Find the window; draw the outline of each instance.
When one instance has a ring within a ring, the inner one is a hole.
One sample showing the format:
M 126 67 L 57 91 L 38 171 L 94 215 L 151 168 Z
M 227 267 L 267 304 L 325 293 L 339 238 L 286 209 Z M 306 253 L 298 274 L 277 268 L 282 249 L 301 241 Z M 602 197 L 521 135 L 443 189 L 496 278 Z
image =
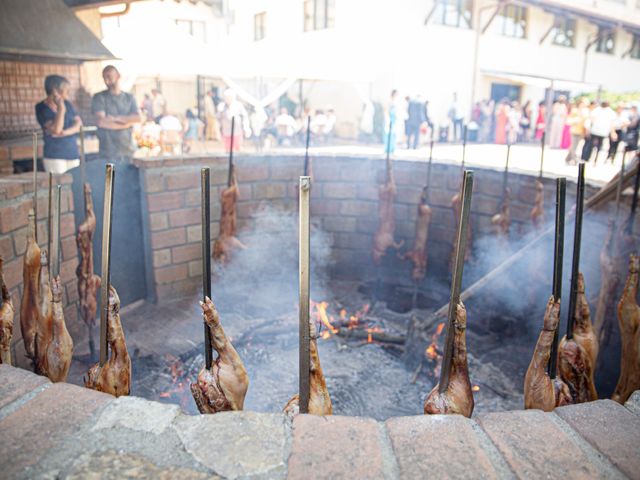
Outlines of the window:
M 262 12 L 254 15 L 254 40 L 257 41 L 261 40 L 265 38 L 266 28 L 266 12 Z
M 571 18 L 556 16 L 554 22 L 553 37 L 552 44 L 568 47 L 575 47 L 575 42 L 576 20 Z
M 631 58 L 638 59 L 640 59 L 640 35 L 638 34 L 633 34 L 632 41 L 632 45 L 631 49 L 629 53 Z
M 335 0 L 304 0 L 304 31 L 309 31 L 325 29 L 334 27 L 335 21 Z
M 500 34 L 516 38 L 526 38 L 527 16 L 527 8 L 525 7 L 514 5 L 506 5 L 496 18 L 496 25 Z
M 465 28 L 471 28 L 472 22 L 472 0 L 436 0 L 437 2 L 433 15 L 434 22 L 443 25 Z
M 189 20 L 175 20 L 177 27 L 182 31 L 191 35 L 195 38 L 202 41 L 202 42 L 206 42 L 206 27 L 205 22 L 201 21 Z
M 615 44 L 615 34 L 613 30 L 598 26 L 598 37 L 596 47 L 596 51 L 601 53 L 610 54 L 614 54 Z

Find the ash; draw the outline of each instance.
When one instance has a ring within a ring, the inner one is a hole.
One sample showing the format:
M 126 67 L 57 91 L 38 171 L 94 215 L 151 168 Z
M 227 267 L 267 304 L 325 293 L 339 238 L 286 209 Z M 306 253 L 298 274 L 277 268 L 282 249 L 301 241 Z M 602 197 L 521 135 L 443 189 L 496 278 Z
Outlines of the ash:
M 378 420 L 399 416 L 422 414 L 424 398 L 437 382 L 437 362 L 425 362 L 419 372 L 407 369 L 402 358 L 403 346 L 331 335 L 326 328 L 320 330 L 327 338 L 318 338 L 321 362 L 333 404 L 334 414 L 341 415 L 371 417 Z M 218 305 L 222 324 L 244 363 L 251 381 L 245 402 L 245 410 L 278 413 L 298 390 L 298 331 L 297 308 L 294 302 L 285 307 L 277 296 L 268 304 L 251 302 L 249 297 L 232 299 L 232 294 L 220 294 Z M 182 301 L 163 308 L 167 311 L 192 311 L 191 317 L 180 322 L 181 327 L 171 329 L 174 336 L 179 332 L 186 336 L 182 352 L 138 356 L 134 361 L 133 395 L 180 405 L 186 413 L 198 414 L 189 387 L 204 364 L 203 344 L 195 345 L 186 338 L 202 338 L 202 324 L 199 309 Z M 479 357 L 468 355 L 472 384 L 481 388 L 474 393 L 476 405 L 475 413 L 516 409 L 522 408 L 521 380 L 532 351 L 516 353 L 524 356 L 524 365 L 512 366 L 507 359 L 514 357 L 502 348 L 498 340 L 490 342 L 468 330 L 468 345 L 472 353 L 474 344 L 489 346 Z M 412 315 L 428 315 L 429 311 L 424 309 L 406 313 L 398 313 L 388 308 L 383 298 L 373 306 L 354 329 L 364 331 L 369 327 L 392 336 L 403 336 Z M 352 314 L 372 300 L 356 282 L 332 282 L 332 299 L 316 299 L 329 302 L 328 312 L 335 321 L 342 309 Z M 149 312 L 137 311 L 135 317 L 147 317 Z M 443 334 L 438 339 L 438 350 L 442 352 Z M 512 376 L 493 363 L 500 363 Z M 172 338 L 171 342 L 179 344 L 179 339 Z M 141 310 L 159 307 L 145 306 Z

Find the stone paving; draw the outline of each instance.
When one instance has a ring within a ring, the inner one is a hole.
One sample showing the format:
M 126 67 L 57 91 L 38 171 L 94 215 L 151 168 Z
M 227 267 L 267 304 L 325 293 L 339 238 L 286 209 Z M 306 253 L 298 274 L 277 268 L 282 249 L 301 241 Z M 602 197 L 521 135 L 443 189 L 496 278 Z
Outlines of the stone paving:
M 0 479 L 51 478 L 72 479 L 150 478 L 159 479 L 241 478 L 262 479 L 303 479 L 526 478 L 640 478 L 640 391 L 636 391 L 624 407 L 609 400 L 559 408 L 553 414 L 533 410 L 483 414 L 470 420 L 459 416 L 418 416 L 393 418 L 381 423 L 367 418 L 298 416 L 292 422 L 281 414 L 239 412 L 202 416 L 183 415 L 177 406 L 157 403 L 134 397 L 114 397 L 69 384 L 51 384 L 48 380 L 21 369 L 0 364 Z

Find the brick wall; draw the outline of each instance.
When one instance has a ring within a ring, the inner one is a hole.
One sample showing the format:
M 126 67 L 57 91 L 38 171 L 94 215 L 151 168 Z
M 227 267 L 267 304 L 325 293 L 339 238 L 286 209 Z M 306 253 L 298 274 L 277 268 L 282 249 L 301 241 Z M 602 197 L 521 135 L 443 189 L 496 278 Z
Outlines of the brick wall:
M 141 181 L 146 201 L 153 277 L 158 298 L 165 299 L 195 293 L 200 287 L 201 264 L 200 241 L 200 166 L 211 166 L 211 236 L 216 238 L 219 227 L 219 194 L 227 179 L 227 158 L 180 160 L 142 160 L 137 163 L 142 170 Z M 378 185 L 384 177 L 384 161 L 380 159 L 320 157 L 314 159 L 311 211 L 312 222 L 330 234 L 332 243 L 333 273 L 335 278 L 362 280 L 372 277 L 370 252 L 372 239 L 377 227 Z M 241 197 L 238 204 L 238 222 L 240 239 L 250 237 L 253 232 L 252 215 L 263 202 L 292 211 L 297 211 L 297 180 L 302 168 L 302 157 L 240 156 L 236 163 Z M 459 166 L 438 163 L 433 165 L 430 201 L 433 211 L 428 247 L 430 273 L 446 279 L 448 272 L 448 261 L 455 235 L 455 224 L 450 204 L 451 198 L 459 189 L 461 176 Z M 426 164 L 400 160 L 393 163 L 398 191 L 395 203 L 396 223 L 396 237 L 410 247 L 413 243 L 418 200 L 426 177 Z M 471 219 L 475 239 L 491 233 L 490 219 L 497 211 L 501 201 L 503 176 L 501 171 L 476 169 L 476 175 Z M 512 234 L 514 238 L 531 231 L 530 214 L 535 194 L 535 177 L 512 173 L 509 178 L 512 195 Z M 410 281 L 410 263 L 401 261 L 391 252 L 384 258 L 382 270 L 383 279 L 396 284 Z M 583 236 L 583 252 L 588 248 L 600 249 L 607 216 L 589 215 Z M 552 222 L 555 197 L 555 179 L 544 179 L 547 220 Z M 594 273 L 599 272 L 597 257 L 582 257 L 584 269 Z M 574 204 L 575 184 L 569 183 L 567 205 Z M 567 233 L 566 252 L 570 255 L 572 234 Z M 587 197 L 595 191 L 597 187 L 587 186 Z M 599 274 L 590 276 L 599 283 Z M 572 231 L 573 225 L 567 225 L 567 232 Z
M 28 220 L 28 212 L 33 206 L 33 191 L 32 174 L 22 174 L 0 178 L 0 253 L 4 260 L 4 278 L 11 295 L 14 307 L 16 311 L 12 341 L 13 359 L 15 365 L 29 368 L 25 357 L 20 326 L 20 306 L 23 287 L 23 257 L 26 247 L 26 239 Z M 70 175 L 61 175 L 53 180 L 62 183 L 60 239 L 61 237 L 61 279 L 64 286 L 63 304 L 66 323 L 70 333 L 76 343 L 84 335 L 81 322 L 78 318 L 77 311 L 78 292 L 75 272 L 78 262 L 75 240 L 75 219 Z M 38 241 L 41 248 L 45 248 L 47 243 L 48 176 L 43 173 L 38 176 L 39 183 L 37 223 Z

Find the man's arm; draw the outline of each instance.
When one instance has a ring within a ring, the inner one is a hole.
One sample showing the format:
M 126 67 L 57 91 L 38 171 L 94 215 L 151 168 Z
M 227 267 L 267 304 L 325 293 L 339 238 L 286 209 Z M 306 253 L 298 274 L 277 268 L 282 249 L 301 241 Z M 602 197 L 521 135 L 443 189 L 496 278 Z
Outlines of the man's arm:
M 97 126 L 100 128 L 112 130 L 122 130 L 130 127 L 127 124 L 123 123 L 118 120 L 119 117 L 107 116 L 104 111 L 96 111 L 94 113 L 97 119 Z

